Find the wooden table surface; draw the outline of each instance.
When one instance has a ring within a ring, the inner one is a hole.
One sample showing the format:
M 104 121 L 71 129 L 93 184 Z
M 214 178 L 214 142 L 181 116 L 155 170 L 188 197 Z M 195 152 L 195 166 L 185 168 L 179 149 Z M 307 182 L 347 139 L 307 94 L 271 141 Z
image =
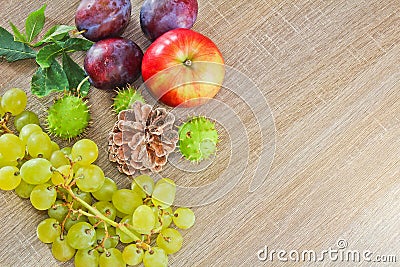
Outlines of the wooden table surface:
M 227 78 L 234 88 L 224 88 L 216 99 L 221 101 L 213 113 L 222 137 L 217 156 L 204 171 L 191 172 L 181 160 L 170 164 L 161 175 L 175 179 L 178 184 L 192 188 L 179 190 L 179 201 L 183 204 L 193 204 L 197 219 L 195 226 L 184 232 L 184 245 L 181 251 L 170 257 L 170 266 L 281 266 L 308 265 L 308 262 L 280 262 L 275 254 L 273 261 L 260 261 L 257 256 L 259 249 L 292 251 L 315 250 L 319 255 L 323 250 L 344 248 L 338 251 L 358 250 L 374 252 L 370 257 L 396 255 L 397 265 L 400 261 L 400 83 L 400 2 L 396 0 L 276 1 L 259 0 L 239 1 L 199 0 L 199 14 L 194 29 L 208 36 L 218 45 L 232 73 Z M 49 246 L 37 240 L 35 230 L 37 223 L 45 217 L 45 213 L 34 210 L 26 200 L 21 200 L 13 192 L 0 192 L 0 266 L 73 266 L 72 262 L 62 264 L 53 259 Z M 79 1 L 3 0 L 0 12 L 0 25 L 10 30 L 8 20 L 22 28 L 27 14 L 48 2 L 46 30 L 55 24 L 74 24 L 74 14 Z M 93 122 L 86 136 L 97 141 L 101 154 L 97 163 L 105 170 L 106 175 L 115 179 L 121 187 L 129 185 L 129 179 L 120 174 L 106 158 L 107 134 L 115 121 L 115 116 L 110 109 L 112 93 L 92 89 L 90 96 Z M 31 60 L 14 63 L 0 62 L 0 93 L 12 87 L 20 87 L 28 91 L 31 77 L 36 67 L 35 62 Z M 142 1 L 133 1 L 132 20 L 124 36 L 135 41 L 145 50 L 150 44 L 141 33 L 138 15 Z M 43 123 L 46 108 L 53 100 L 53 96 L 39 99 L 30 95 L 28 108 L 39 113 Z M 322 263 L 326 266 L 372 266 L 371 262 L 347 262 L 326 258 Z M 188 114 L 207 113 L 208 108 L 192 110 Z M 249 87 L 241 86 L 242 78 L 255 84 Z M 200 191 L 206 185 L 213 187 L 210 191 Z M 82 62 L 84 54 L 77 54 L 77 59 Z M 200 169 L 193 165 L 188 168 Z

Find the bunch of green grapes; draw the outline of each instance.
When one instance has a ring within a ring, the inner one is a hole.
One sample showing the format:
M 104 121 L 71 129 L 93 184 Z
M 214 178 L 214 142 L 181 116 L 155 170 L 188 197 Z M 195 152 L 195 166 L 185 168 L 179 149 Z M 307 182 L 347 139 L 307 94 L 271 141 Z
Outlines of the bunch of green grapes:
M 43 242 L 51 245 L 52 254 L 59 262 L 74 259 L 75 266 L 113 266 L 137 265 L 143 262 L 144 266 L 168 266 L 168 255 L 180 251 L 183 239 L 177 228 L 188 229 L 195 223 L 195 215 L 191 209 L 181 207 L 173 210 L 172 205 L 175 197 L 176 185 L 172 180 L 165 178 L 155 182 L 149 175 L 142 175 L 133 179 L 131 188 L 119 189 L 113 180 L 105 176 L 101 168 L 94 164 L 98 156 L 98 148 L 95 142 L 88 139 L 79 140 L 71 147 L 60 148 L 38 125 L 29 120 L 23 120 L 20 124 L 19 135 L 13 134 L 8 128 L 0 137 L 0 190 L 14 190 L 16 194 L 22 198 L 28 198 L 35 209 L 47 211 L 49 217 L 37 225 L 37 236 Z M 22 114 L 26 101 L 11 100 L 6 93 L 1 100 L 1 108 L 4 116 Z M 13 102 L 13 110 L 6 104 Z M 20 107 L 16 108 L 18 102 L 22 103 Z

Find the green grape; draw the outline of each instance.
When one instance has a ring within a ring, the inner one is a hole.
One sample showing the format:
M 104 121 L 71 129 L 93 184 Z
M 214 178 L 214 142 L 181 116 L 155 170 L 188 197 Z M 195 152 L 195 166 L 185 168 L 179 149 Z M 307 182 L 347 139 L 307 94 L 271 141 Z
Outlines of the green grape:
M 5 166 L 7 167 L 2 167 L 0 170 L 0 189 L 3 190 L 12 190 L 16 188 L 17 188 L 21 181 L 21 177 L 19 173 L 19 169 L 17 167 L 9 166 Z
M 131 265 L 137 265 L 141 263 L 143 261 L 144 253 L 143 249 L 139 248 L 134 244 L 129 244 L 131 245 L 126 246 L 123 251 L 122 254 L 123 259 L 126 264 Z
M 7 133 L 0 136 L 0 154 L 3 161 L 16 161 L 25 157 L 25 146 L 24 144 L 16 135 Z
M 52 141 L 51 142 L 52 146 L 52 150 L 53 152 L 59 150 L 60 150 L 60 148 L 58 144 L 56 142 Z
M 92 225 L 86 222 L 79 222 L 71 227 L 68 231 L 67 237 L 67 241 L 70 246 L 76 249 L 85 249 L 89 248 L 95 243 L 96 239 L 96 234 L 95 230 Z
M 72 190 L 76 197 L 82 200 L 90 205 L 92 202 L 92 198 L 90 193 L 89 192 L 85 192 L 76 187 L 72 189 Z M 71 195 L 68 194 L 67 200 L 70 202 L 74 201 L 72 207 L 72 208 L 76 210 L 81 209 L 85 211 L 88 209 L 82 205 L 79 201 L 73 199 Z
M 175 212 L 173 217 L 172 218 L 174 223 L 178 228 L 183 229 L 187 229 L 193 226 L 195 222 L 195 215 L 193 211 L 191 209 L 187 208 L 177 208 Z
M 56 259 L 62 262 L 65 262 L 73 258 L 75 254 L 76 250 L 69 245 L 65 237 L 62 239 L 59 237 L 57 237 L 53 243 L 52 246 L 52 253 L 55 259 Z
M 91 248 L 87 248 L 89 249 L 78 250 L 75 255 L 74 262 L 75 267 L 97 267 L 99 264 L 99 252 Z
M 65 147 L 60 150 L 66 155 L 69 156 L 71 155 L 72 148 L 70 147 Z
M 35 157 L 33 158 L 42 157 L 48 159 L 49 159 L 52 153 L 52 146 L 50 137 L 45 133 L 43 132 L 35 132 L 30 135 L 27 140 L 27 150 L 30 156 Z
M 151 231 L 154 227 L 156 222 L 156 218 L 153 211 L 150 207 L 145 205 L 140 205 L 142 206 L 137 207 L 133 214 L 132 219 L 132 226 L 135 230 L 136 231 L 141 234 L 150 234 Z
M 19 114 L 24 111 L 25 108 L 27 103 L 27 97 L 26 93 L 22 90 L 18 88 L 13 88 L 6 91 L 1 99 L 1 106 L 4 111 L 9 112 L 13 115 L 15 116 Z
M 48 216 L 55 219 L 60 223 L 62 223 L 68 213 L 68 207 L 62 204 L 66 203 L 65 202 L 61 200 L 56 200 L 52 207 L 48 209 Z
M 156 183 L 160 184 L 167 183 L 174 185 L 175 185 L 175 182 L 171 179 L 167 178 L 163 178 L 161 179 Z
M 112 197 L 112 202 L 116 209 L 123 213 L 128 214 L 133 214 L 134 210 L 139 206 L 143 204 L 143 202 L 140 196 L 136 193 L 131 190 L 127 189 L 122 189 L 115 191 Z
M 162 211 L 161 222 L 162 220 L 162 228 L 164 229 L 169 227 L 172 222 L 172 220 L 173 212 L 171 207 L 170 207 L 163 210 Z
M 52 185 L 60 185 L 64 184 L 64 180 L 63 176 L 59 173 L 55 171 L 52 174 L 52 175 L 50 180 Z
M 59 223 L 56 219 L 52 218 L 48 218 L 39 223 L 37 227 L 37 231 L 36 231 L 38 239 L 44 243 L 53 243 L 56 239 L 56 238 L 60 236 L 61 232 L 61 227 Z
M 64 178 L 59 172 L 55 171 L 52 174 L 51 179 L 51 183 L 54 185 L 59 185 L 64 184 Z
M 100 202 L 96 202 L 91 206 L 93 207 L 97 209 L 97 210 L 108 218 L 114 221 L 116 216 L 116 209 L 110 202 L 106 201 L 98 201 Z M 89 217 L 89 222 L 93 225 L 97 224 L 100 220 L 94 217 Z M 104 223 L 100 223 L 97 227 L 99 228 L 103 228 L 105 227 Z M 106 225 L 109 226 L 109 224 Z
M 1 154 L 0 155 L 0 168 L 8 166 L 16 167 L 20 164 L 18 163 L 22 160 L 18 161 L 10 161 L 4 160 Z
M 156 217 L 157 218 L 155 227 L 156 229 L 160 227 L 160 225 L 162 229 L 168 228 L 172 222 L 173 211 L 172 211 L 171 207 L 161 210 L 156 207 L 152 207 L 155 215 Z
M 175 183 L 172 180 L 164 178 L 157 182 L 154 188 L 152 196 L 152 203 L 157 207 L 161 207 L 159 208 L 164 209 L 170 207 L 175 199 L 176 187 Z
M 34 112 L 25 110 L 14 118 L 14 125 L 17 131 L 20 132 L 23 127 L 28 124 L 35 124 L 39 125 L 39 119 L 38 117 Z
M 98 155 L 98 148 L 96 144 L 92 141 L 88 139 L 82 139 L 75 143 L 72 148 L 71 155 L 73 160 L 79 163 L 79 164 L 83 166 L 87 166 L 91 164 L 97 159 Z
M 126 227 L 139 238 L 141 238 L 141 235 L 134 230 L 131 225 L 132 223 L 132 217 L 131 215 L 127 215 L 127 216 L 121 219 L 120 224 L 125 224 Z M 138 240 L 136 240 L 119 229 L 121 228 L 116 228 L 116 233 L 119 237 L 121 242 L 124 243 L 131 243 Z
M 57 189 L 57 199 L 63 200 L 67 199 L 68 194 L 67 190 L 63 189 L 65 188 L 59 187 Z
M 49 159 L 51 163 L 54 168 L 57 168 L 64 165 L 69 165 L 70 163 L 66 156 L 61 150 L 56 150 L 58 151 L 53 151 Z
M 151 195 L 153 193 L 154 185 L 154 181 L 150 176 L 146 175 L 141 175 L 134 178 L 131 185 L 131 189 L 136 192 L 143 198 L 145 198 L 147 193 L 147 195 Z
M 21 180 L 21 181 L 17 188 L 15 188 L 15 192 L 18 196 L 22 198 L 27 199 L 29 198 L 32 191 L 35 186 L 36 185 L 29 184 L 27 183 L 23 180 Z
M 76 174 L 79 169 L 83 167 L 84 166 L 82 166 L 78 164 L 73 164 L 73 173 Z
M 1 101 L 2 97 L 0 97 L 0 117 L 3 117 L 4 116 L 6 112 L 4 110 L 1 105 Z
M 99 266 L 102 267 L 125 267 L 126 265 L 123 260 L 121 251 L 115 248 L 111 248 L 106 251 L 108 252 L 104 252 L 100 255 L 99 262 Z
M 31 204 L 37 209 L 40 210 L 46 210 L 52 207 L 56 200 L 57 194 L 56 189 L 49 184 L 45 183 L 46 184 L 42 184 L 35 186 L 35 187 L 32 191 L 30 197 Z
M 167 254 L 171 254 L 175 253 L 181 249 L 183 241 L 183 238 L 181 234 L 176 230 L 172 228 L 165 228 L 167 229 L 163 229 L 157 237 L 156 242 L 158 246 L 164 250 Z
M 152 247 L 152 250 L 148 251 L 146 251 L 143 258 L 143 262 L 145 267 L 167 267 L 168 265 L 168 257 L 166 253 L 163 249 L 156 247 Z
M 34 133 L 43 132 L 41 127 L 39 125 L 35 124 L 26 124 L 21 130 L 19 134 L 19 138 L 22 140 L 24 144 L 26 144 L 30 135 Z
M 133 183 L 132 181 L 131 190 L 137 194 L 143 199 L 147 198 L 146 197 L 146 193 L 134 182 Z
M 103 185 L 98 191 L 92 192 L 93 197 L 97 199 L 97 200 L 106 201 L 110 201 L 112 200 L 112 196 L 114 193 L 114 192 L 118 190 L 118 188 L 114 180 L 111 179 L 107 177 L 105 177 L 104 183 Z
M 105 177 L 103 172 L 99 166 L 95 165 L 90 165 L 88 166 L 84 166 L 78 169 L 76 173 L 76 177 L 77 179 L 76 183 L 79 188 L 83 191 L 88 192 L 93 192 L 97 191 L 101 188 L 104 183 Z
M 124 213 L 123 213 L 117 210 L 116 217 L 121 218 L 121 219 L 129 215 Z
M 82 200 L 90 205 L 92 202 L 92 198 L 90 193 L 89 192 L 85 192 L 81 190 L 78 188 L 73 188 L 72 190 L 77 198 L 81 199 Z M 75 209 L 77 209 L 82 208 L 81 203 L 77 201 L 76 200 L 72 207 Z M 73 200 L 70 194 L 68 200 L 71 201 Z
M 59 167 L 58 166 L 57 170 L 52 173 L 51 180 L 54 185 L 58 185 L 66 183 L 65 182 L 65 178 L 72 180 L 73 175 L 73 171 L 72 170 L 71 165 L 64 165 Z
M 72 226 L 78 223 L 83 222 L 87 222 L 88 220 L 86 216 L 80 216 L 77 214 L 69 214 L 71 215 L 67 218 L 64 226 L 67 231 L 69 231 Z
M 52 175 L 51 164 L 48 160 L 40 158 L 37 158 L 29 160 L 22 165 L 20 169 L 21 178 L 26 182 L 30 184 L 41 184 L 46 183 L 50 179 Z
M 119 241 L 119 237 L 116 234 L 116 230 L 114 227 L 108 226 L 110 227 L 107 227 L 109 237 L 105 240 L 104 244 L 104 248 L 109 249 L 109 248 L 113 248 L 117 246 Z M 105 238 L 106 233 L 105 232 L 105 228 L 97 228 L 96 231 L 97 244 L 101 244 L 102 243 L 104 238 Z M 103 252 L 105 250 L 101 247 L 99 247 L 98 250 L 99 252 Z

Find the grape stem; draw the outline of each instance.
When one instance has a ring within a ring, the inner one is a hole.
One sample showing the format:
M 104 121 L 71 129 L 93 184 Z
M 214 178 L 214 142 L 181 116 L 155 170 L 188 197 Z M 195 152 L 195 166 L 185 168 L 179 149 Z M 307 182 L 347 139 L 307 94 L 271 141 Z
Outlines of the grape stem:
M 99 244 L 94 248 L 96 249 L 100 248 L 100 247 L 104 249 L 106 252 L 105 243 L 108 238 L 110 238 L 108 230 L 107 223 L 104 221 L 100 221 L 100 223 L 104 223 L 105 236 L 103 238 L 100 244 Z
M 87 210 L 91 212 L 90 216 L 95 216 L 106 223 L 107 223 L 115 227 L 120 229 L 123 232 L 136 241 L 139 241 L 140 239 L 137 235 L 133 233 L 123 224 L 118 223 L 108 218 L 96 209 L 94 208 L 83 200 L 76 196 L 72 190 L 69 186 L 63 186 L 64 189 L 70 194 L 72 198 L 82 204 Z M 83 214 L 87 216 L 88 213 L 83 211 L 79 211 Z M 151 247 L 149 246 L 145 246 L 149 249 L 151 249 Z
M 7 112 L 3 118 L 0 122 L 1 130 L 6 133 L 11 133 L 11 134 L 14 132 L 12 131 L 8 128 L 7 124 L 11 116 L 11 113 Z
M 88 217 L 96 217 L 96 215 L 91 214 L 82 210 L 83 209 L 80 209 L 72 212 L 75 212 L 73 213 L 77 212 L 81 214 L 82 215 L 84 215 Z
M 163 226 L 161 220 L 158 222 L 160 222 L 160 226 L 157 228 L 152 230 L 151 233 L 151 234 L 155 234 L 160 232 L 161 231 Z
M 70 206 L 68 212 L 66 216 L 61 224 L 61 237 L 59 238 L 63 239 L 64 232 L 65 226 L 67 220 L 71 215 L 71 211 Z
M 149 201 L 150 203 L 152 198 L 150 197 L 146 197 L 143 201 L 144 205 L 145 203 L 147 206 Z M 153 206 L 155 205 L 151 205 L 149 206 Z

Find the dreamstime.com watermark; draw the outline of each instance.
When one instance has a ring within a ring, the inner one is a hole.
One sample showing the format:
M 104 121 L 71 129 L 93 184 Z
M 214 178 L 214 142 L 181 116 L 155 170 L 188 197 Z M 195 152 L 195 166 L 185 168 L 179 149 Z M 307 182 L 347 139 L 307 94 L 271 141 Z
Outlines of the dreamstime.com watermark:
M 322 262 L 326 261 L 335 262 L 351 262 L 382 263 L 395 263 L 400 261 L 397 255 L 391 254 L 378 254 L 368 250 L 349 249 L 347 240 L 339 239 L 335 247 L 330 247 L 327 249 L 319 251 L 311 250 L 297 250 L 271 249 L 266 245 L 257 252 L 257 259 L 263 262 Z
M 226 145 L 224 158 L 211 157 L 198 164 L 193 164 L 182 159 L 182 155 L 178 153 L 172 153 L 168 157 L 169 164 L 183 175 L 186 180 L 197 179 L 193 174 L 202 172 L 210 166 L 218 166 L 219 172 L 214 174 L 211 182 L 199 186 L 177 185 L 176 197 L 174 205 L 196 207 L 215 202 L 226 195 L 243 179 L 249 180 L 249 192 L 254 192 L 264 184 L 273 161 L 275 155 L 276 137 L 276 131 L 273 113 L 268 104 L 263 92 L 252 79 L 234 67 L 222 64 L 210 62 L 196 62 L 196 69 L 209 71 L 201 73 L 189 79 L 183 74 L 186 68 L 178 64 L 157 73 L 141 85 L 138 89 L 146 99 L 146 103 L 156 108 L 159 104 L 160 96 L 156 97 L 151 95 L 147 89 L 168 80 L 168 88 L 163 89 L 163 95 L 182 86 L 203 84 L 221 86 L 221 89 L 215 98 L 208 99 L 204 105 L 188 108 L 183 108 L 179 106 L 172 108 L 163 106 L 175 116 L 175 124 L 179 126 L 190 117 L 197 116 L 205 116 L 216 123 L 218 130 L 225 132 L 222 138 Z M 257 152 L 251 150 L 250 145 L 252 141 L 257 144 Z M 160 174 L 154 174 L 155 179 L 162 178 Z M 250 160 L 254 164 L 249 168 Z M 221 77 L 225 79 L 221 85 Z M 174 77 L 173 79 L 165 77 Z

